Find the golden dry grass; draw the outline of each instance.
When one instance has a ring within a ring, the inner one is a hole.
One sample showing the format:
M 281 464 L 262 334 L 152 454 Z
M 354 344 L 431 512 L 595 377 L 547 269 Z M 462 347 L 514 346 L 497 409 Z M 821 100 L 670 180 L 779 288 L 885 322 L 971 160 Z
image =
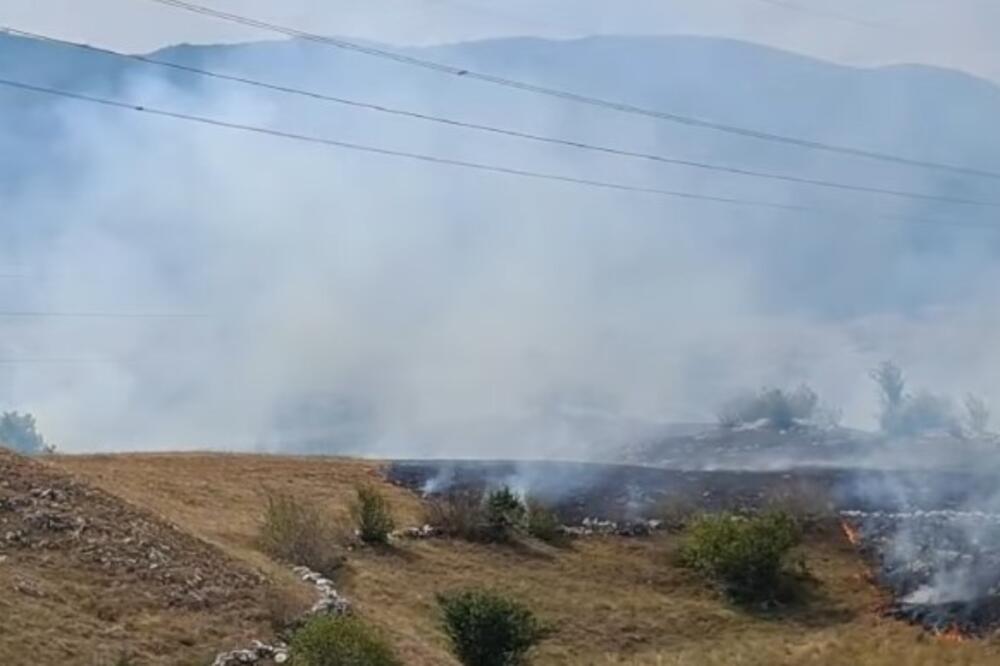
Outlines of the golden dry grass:
M 875 611 L 883 600 L 869 583 L 855 553 L 838 534 L 812 535 L 805 548 L 806 562 L 817 580 L 810 602 L 777 615 L 758 615 L 732 607 L 670 560 L 678 538 L 664 533 L 648 540 L 602 538 L 580 541 L 564 551 L 542 546 L 502 547 L 441 540 L 404 543 L 393 551 L 353 550 L 340 584 L 364 615 L 388 633 L 408 666 L 454 665 L 436 623 L 435 593 L 467 585 L 487 585 L 505 590 L 531 605 L 559 630 L 536 655 L 536 665 L 767 666 L 814 664 L 834 666 L 950 666 L 1000 663 L 1000 643 L 995 641 L 943 642 L 904 624 L 880 618 Z M 285 569 L 259 552 L 254 542 L 266 487 L 293 490 L 325 503 L 334 517 L 347 527 L 354 488 L 361 481 L 380 483 L 396 509 L 399 525 L 416 524 L 422 513 L 421 502 L 410 493 L 380 481 L 378 463 L 330 459 L 221 455 L 176 454 L 73 457 L 55 458 L 52 463 L 152 511 L 239 558 L 293 584 Z
M 204 666 L 209 663 L 217 645 L 249 641 L 266 628 L 266 623 L 254 618 L 260 611 L 234 608 L 201 612 L 184 609 L 132 607 L 127 596 L 142 593 L 136 589 L 113 589 L 111 580 L 98 580 L 78 572 L 74 562 L 53 555 L 39 567 L 18 563 L 0 567 L 0 661 L 5 666 L 47 666 L 51 665 L 112 666 L 122 654 L 130 655 L 136 664 L 161 664 L 165 666 Z M 10 591 L 26 582 L 43 597 Z

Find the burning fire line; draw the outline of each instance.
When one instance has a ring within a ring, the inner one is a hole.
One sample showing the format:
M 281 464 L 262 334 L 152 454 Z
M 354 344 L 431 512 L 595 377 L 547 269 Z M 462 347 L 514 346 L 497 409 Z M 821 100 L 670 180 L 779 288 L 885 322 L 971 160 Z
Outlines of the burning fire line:
M 992 623 L 996 626 L 996 618 L 1000 618 L 1000 612 L 987 613 L 982 621 L 969 618 L 956 622 L 946 622 L 944 614 L 961 612 L 950 608 L 953 604 L 937 604 L 945 608 L 934 608 L 935 604 L 908 601 L 904 595 L 900 598 L 887 599 L 885 604 L 876 611 L 878 615 L 892 617 L 924 628 L 929 634 L 942 643 L 957 644 L 973 640 L 980 636 L 979 629 L 987 627 Z M 877 545 L 873 548 L 867 541 L 872 535 L 865 530 L 867 526 L 859 523 L 866 516 L 859 511 L 850 516 L 841 514 L 840 527 L 848 542 L 861 553 L 868 572 L 867 579 L 879 589 L 896 597 L 898 593 L 882 586 L 869 556 L 879 558 Z M 952 516 L 949 512 L 925 512 L 929 517 Z M 955 516 L 980 518 L 978 514 L 967 513 L 954 513 Z M 969 608 L 978 603 L 987 603 L 980 599 L 972 599 Z M 992 599 L 996 608 L 1000 609 L 1000 602 L 995 595 Z M 892 514 L 868 514 L 880 517 Z M 905 517 L 919 517 L 914 514 Z M 851 519 L 858 518 L 857 523 Z
M 958 643 L 965 642 L 969 638 L 957 627 L 953 626 L 936 634 L 936 638 L 943 642 L 954 643 Z
M 852 546 L 859 547 L 862 541 L 860 531 L 850 524 L 850 522 L 846 520 L 841 520 L 841 527 L 846 537 Z

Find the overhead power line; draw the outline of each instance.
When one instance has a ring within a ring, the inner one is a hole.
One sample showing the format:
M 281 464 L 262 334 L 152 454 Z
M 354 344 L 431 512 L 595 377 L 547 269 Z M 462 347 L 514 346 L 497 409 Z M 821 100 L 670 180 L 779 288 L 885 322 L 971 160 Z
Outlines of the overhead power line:
M 530 141 L 689 168 L 839 190 L 953 204 L 1000 208 L 1000 202 L 996 202 L 853 184 L 757 170 L 685 159 L 536 134 L 512 129 L 470 122 L 331 95 L 315 91 L 262 81 L 242 76 L 228 74 L 142 55 L 123 53 L 109 49 L 62 39 L 1 25 L 0 31 L 112 57 L 123 58 L 204 77 L 231 82 L 263 89 L 415 120 L 482 132 Z
M 390 156 L 528 178 L 568 183 L 610 190 L 649 194 L 669 197 L 784 210 L 801 210 L 805 207 L 766 201 L 706 195 L 688 192 L 645 187 L 502 166 L 440 157 L 424 154 L 390 149 L 281 130 L 237 123 L 203 116 L 173 111 L 101 97 L 41 86 L 0 78 L 0 85 L 21 90 L 63 97 L 96 104 L 218 127 L 304 142 L 324 145 L 386 156 Z
M 391 149 L 239 123 L 186 113 L 172 111 L 133 103 L 0 78 L 0 86 L 35 93 L 61 97 L 88 103 L 209 126 L 379 155 L 525 178 L 566 183 L 600 189 L 738 206 L 760 208 L 786 212 L 847 216 L 852 213 L 824 209 L 810 206 L 646 187 L 563 175 L 441 157 Z M 152 318 L 167 317 L 203 317 L 203 315 L 173 315 L 113 313 L 88 313 L 0 312 L 0 317 L 35 316 Z M 910 223 L 942 225 L 943 221 L 903 215 L 875 213 L 865 216 Z M 948 226 L 968 226 L 999 230 L 996 225 L 968 220 L 947 222 Z
M 1000 172 L 990 170 L 918 159 L 856 147 L 835 144 L 732 125 L 697 117 L 646 108 L 635 105 L 513 79 L 391 51 L 378 47 L 313 33 L 180 0 L 147 0 L 163 5 L 258 29 L 285 35 L 437 72 L 573 102 L 666 121 L 758 140 L 779 143 L 797 147 L 913 167 L 1000 180 Z
M 207 315 L 184 313 L 146 313 L 140 312 L 134 313 L 122 312 L 88 311 L 34 311 L 26 310 L 20 311 L 14 310 L 0 311 L 0 318 L 65 318 L 88 319 L 205 319 Z
M 114 359 L 100 358 L 94 358 L 90 359 L 86 358 L 0 358 L 0 365 L 60 365 L 64 364 L 68 365 L 73 364 L 113 364 L 122 362 Z

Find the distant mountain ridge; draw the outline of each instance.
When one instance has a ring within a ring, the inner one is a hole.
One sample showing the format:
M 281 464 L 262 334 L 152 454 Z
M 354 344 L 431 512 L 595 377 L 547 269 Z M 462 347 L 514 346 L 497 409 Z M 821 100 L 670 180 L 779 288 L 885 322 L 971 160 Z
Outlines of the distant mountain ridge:
M 419 57 L 598 97 L 789 136 L 895 154 L 910 158 L 1000 171 L 1000 134 L 992 130 L 1000 113 L 1000 87 L 961 72 L 919 65 L 858 69 L 734 40 L 685 36 L 650 37 L 612 36 L 560 41 L 529 38 L 500 39 L 404 50 Z M 998 199 L 989 180 L 849 158 L 580 105 L 405 66 L 300 40 L 217 46 L 174 46 L 154 53 L 156 57 L 430 114 L 718 164 L 956 197 Z M 842 210 L 848 218 L 853 210 L 935 220 L 993 223 L 992 210 L 888 199 L 633 162 L 610 169 L 591 154 L 544 150 L 535 146 L 305 101 L 107 56 L 9 36 L 0 36 L 0 77 L 146 102 L 152 89 L 165 105 L 217 113 L 210 101 L 222 95 L 254 100 L 278 125 L 356 141 L 484 161 L 498 161 L 550 171 L 565 171 L 565 160 L 600 177 L 613 176 L 639 184 Z M 825 315 L 875 311 L 896 305 L 909 309 L 956 299 L 994 258 L 993 250 L 958 259 L 945 226 L 915 226 L 900 231 L 898 247 L 879 269 L 894 275 L 892 293 L 874 293 L 866 285 L 883 278 L 864 270 L 847 276 L 839 283 L 816 280 L 859 248 L 854 237 L 848 246 L 836 215 L 829 224 L 808 229 L 781 221 L 781 245 L 795 249 L 770 258 L 776 286 L 792 282 L 805 286 L 794 307 L 814 308 L 820 302 Z M 58 144 L 79 104 L 0 88 L 0 192 L 15 192 L 36 174 L 65 168 L 64 179 L 78 169 Z M 944 279 L 927 280 L 911 271 L 915 261 L 928 260 L 949 261 Z M 738 242 L 770 253 L 776 241 L 749 230 Z M 706 207 L 704 220 L 742 218 L 745 212 Z M 983 249 L 995 246 L 972 229 L 972 244 Z M 885 220 L 850 221 L 853 226 L 886 227 Z

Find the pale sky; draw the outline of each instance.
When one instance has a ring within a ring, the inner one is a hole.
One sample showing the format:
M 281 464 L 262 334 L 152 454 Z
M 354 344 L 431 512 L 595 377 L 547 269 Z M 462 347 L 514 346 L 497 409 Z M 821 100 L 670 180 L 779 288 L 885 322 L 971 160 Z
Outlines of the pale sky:
M 844 63 L 863 65 L 912 62 L 955 68 L 1000 81 L 1000 3 L 995 0 L 729 0 L 508 0 L 501 3 L 478 0 L 197 0 L 200 4 L 314 32 L 368 39 L 393 44 L 424 44 L 513 35 L 568 37 L 597 34 L 698 34 L 738 38 Z M 127 50 L 143 51 L 178 42 L 248 41 L 271 38 L 275 35 L 158 5 L 148 0 L 1 0 L 0 24 Z

